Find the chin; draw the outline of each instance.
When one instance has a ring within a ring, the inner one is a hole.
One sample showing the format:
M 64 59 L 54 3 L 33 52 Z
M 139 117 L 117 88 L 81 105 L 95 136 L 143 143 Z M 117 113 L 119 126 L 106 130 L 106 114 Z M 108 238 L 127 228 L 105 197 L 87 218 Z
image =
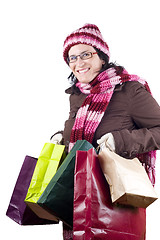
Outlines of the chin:
M 92 81 L 93 80 L 87 79 L 78 79 L 79 82 L 84 83 L 88 83 Z

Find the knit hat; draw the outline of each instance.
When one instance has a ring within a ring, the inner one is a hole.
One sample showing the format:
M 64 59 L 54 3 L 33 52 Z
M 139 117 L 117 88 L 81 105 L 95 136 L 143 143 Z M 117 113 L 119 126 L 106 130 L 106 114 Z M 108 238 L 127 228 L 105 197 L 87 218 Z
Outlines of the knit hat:
M 102 35 L 99 29 L 96 25 L 92 24 L 86 24 L 81 28 L 80 28 L 68 35 L 64 42 L 63 51 L 63 55 L 64 59 L 66 62 L 67 63 L 68 52 L 72 46 L 79 44 L 86 44 L 96 48 L 103 52 L 109 57 L 110 57 L 110 55 L 109 48 L 107 44 L 103 39 Z

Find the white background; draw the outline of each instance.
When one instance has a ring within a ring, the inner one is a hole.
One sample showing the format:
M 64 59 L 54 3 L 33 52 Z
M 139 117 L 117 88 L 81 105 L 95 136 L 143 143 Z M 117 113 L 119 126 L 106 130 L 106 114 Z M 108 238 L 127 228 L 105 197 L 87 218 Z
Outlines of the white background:
M 58 240 L 62 239 L 61 225 L 51 226 L 34 226 L 26 227 L 20 226 L 5 216 L 10 198 L 25 155 L 38 156 L 45 142 L 49 141 L 50 136 L 57 131 L 63 129 L 65 119 L 68 118 L 69 105 L 68 97 L 63 91 L 68 87 L 67 78 L 70 72 L 62 57 L 63 43 L 66 36 L 74 30 L 82 26 L 86 23 L 94 23 L 99 27 L 110 48 L 111 56 L 111 60 L 116 62 L 124 66 L 131 73 L 139 75 L 147 80 L 154 96 L 156 100 L 160 103 L 160 96 L 159 92 L 160 84 L 159 64 L 160 48 L 160 35 L 159 31 L 160 27 L 159 0 L 137 0 L 131 1 L 127 0 L 77 1 L 69 0 L 65 1 L 43 0 L 1 0 L 0 5 L 0 81 L 1 85 L 0 102 L 1 106 L 0 110 L 1 114 L 0 119 L 0 161 L 1 165 L 0 178 L 0 239 L 11 239 L 14 237 L 16 240 L 25 239 L 53 239 Z M 160 199 L 147 208 L 147 240 L 160 240 L 159 222 L 160 210 Z M 160 192 L 160 178 L 159 174 L 160 166 L 160 154 L 158 154 L 157 163 L 157 177 L 156 188 L 158 195 Z

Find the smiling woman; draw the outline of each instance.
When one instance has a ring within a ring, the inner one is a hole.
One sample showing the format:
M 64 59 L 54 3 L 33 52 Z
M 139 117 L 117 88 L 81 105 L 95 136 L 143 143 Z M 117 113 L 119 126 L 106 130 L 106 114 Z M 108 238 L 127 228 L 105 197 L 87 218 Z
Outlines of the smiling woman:
M 74 80 L 70 88 L 65 91 L 70 95 L 70 112 L 68 120 L 65 123 L 64 131 L 62 131 L 61 141 L 66 147 L 66 153 L 71 150 L 77 140 L 86 140 L 91 143 L 96 148 L 100 143 L 100 146 L 107 147 L 121 156 L 130 159 L 138 157 L 145 168 L 152 184 L 155 185 L 155 150 L 160 149 L 160 107 L 152 96 L 148 85 L 146 81 L 138 76 L 129 74 L 123 67 L 115 65 L 109 61 L 110 54 L 108 44 L 104 41 L 98 26 L 91 24 L 87 24 L 72 33 L 65 39 L 63 55 L 65 61 L 72 71 L 71 75 Z M 145 240 L 146 230 L 146 213 L 145 209 L 138 209 L 138 218 L 141 219 L 141 228 L 135 226 L 131 226 L 131 221 L 125 222 L 125 208 L 124 211 L 124 217 L 122 213 L 121 223 L 126 225 L 126 232 L 120 232 L 115 228 L 119 240 L 130 239 L 134 235 L 136 240 Z M 64 225 L 64 239 L 72 239 L 74 232 Z M 115 217 L 116 209 L 112 208 L 112 214 L 108 209 L 110 217 L 118 221 Z M 104 232 L 110 231 L 110 225 Z M 56 140 L 56 135 L 54 135 L 53 140 Z M 109 238 L 115 239 L 112 235 Z M 140 234 L 137 235 L 137 229 Z

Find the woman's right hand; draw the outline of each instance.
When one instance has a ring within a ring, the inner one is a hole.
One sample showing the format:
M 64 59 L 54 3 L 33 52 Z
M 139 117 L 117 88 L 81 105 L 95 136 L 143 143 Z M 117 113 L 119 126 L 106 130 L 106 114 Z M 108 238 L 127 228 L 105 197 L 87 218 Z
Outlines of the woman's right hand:
M 61 144 L 63 137 L 64 136 L 60 133 L 57 133 L 50 138 L 50 142 L 54 144 Z

